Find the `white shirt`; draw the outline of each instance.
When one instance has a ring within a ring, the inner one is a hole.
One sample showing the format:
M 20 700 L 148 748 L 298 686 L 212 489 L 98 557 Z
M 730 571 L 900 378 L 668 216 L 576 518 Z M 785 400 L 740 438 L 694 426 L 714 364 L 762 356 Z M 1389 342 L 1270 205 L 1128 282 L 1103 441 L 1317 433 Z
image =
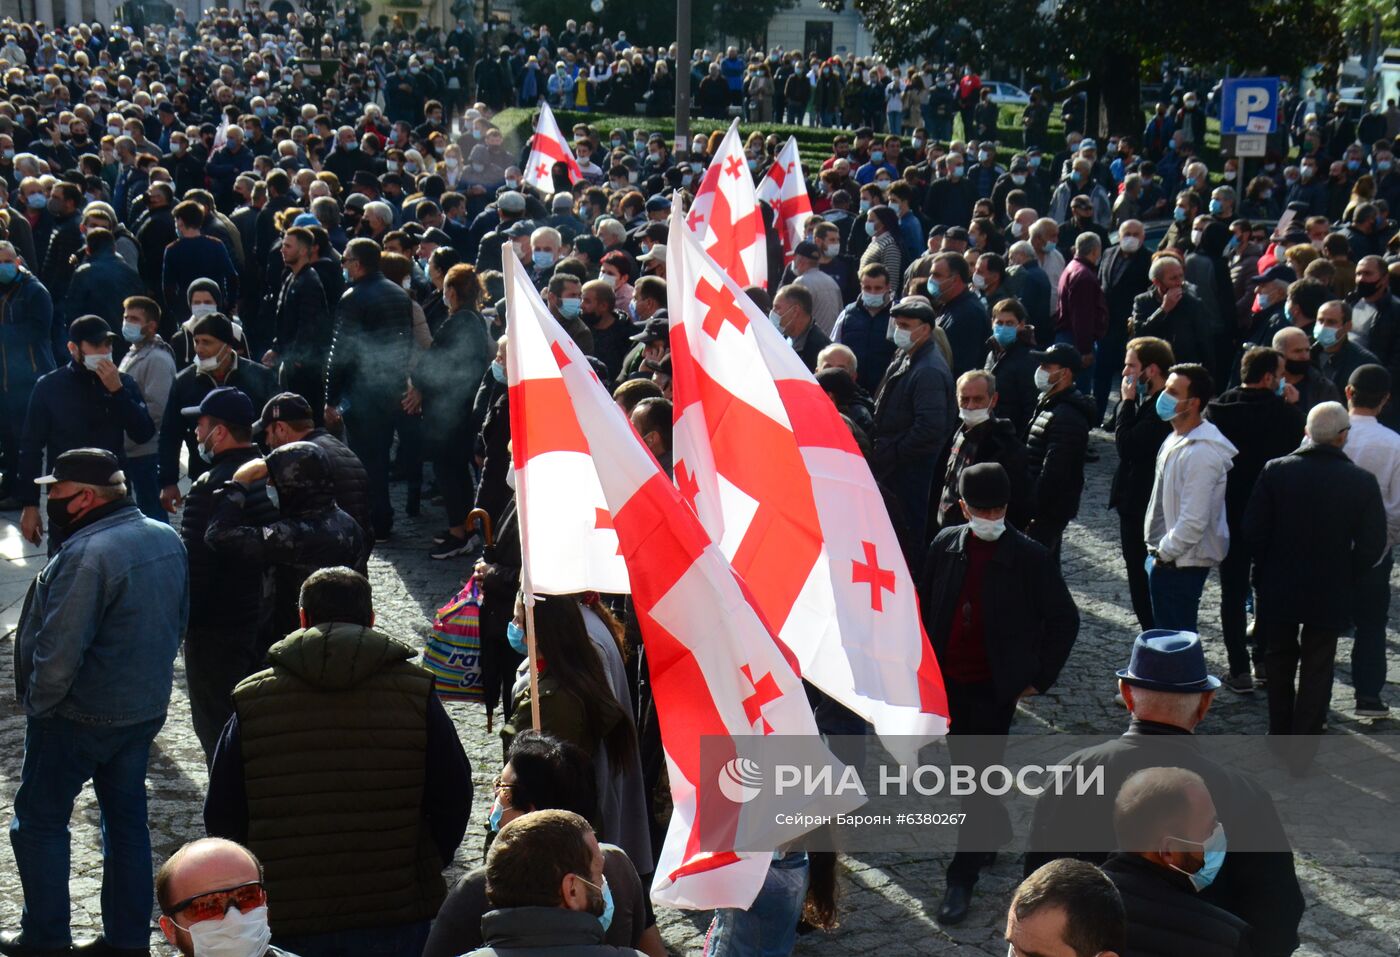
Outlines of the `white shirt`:
M 1351 412 L 1351 427 L 1343 450 L 1353 462 L 1374 475 L 1379 484 L 1387 520 L 1387 536 L 1388 548 L 1400 543 L 1400 434 L 1379 423 L 1374 416 Z

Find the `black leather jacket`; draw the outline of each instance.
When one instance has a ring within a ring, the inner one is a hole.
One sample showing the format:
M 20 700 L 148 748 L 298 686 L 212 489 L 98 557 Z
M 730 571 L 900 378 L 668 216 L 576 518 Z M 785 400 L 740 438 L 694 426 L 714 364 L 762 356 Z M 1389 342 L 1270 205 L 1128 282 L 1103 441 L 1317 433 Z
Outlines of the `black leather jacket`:
M 336 309 L 336 326 L 327 365 L 326 398 L 327 405 L 336 405 L 348 396 L 354 404 L 372 405 L 397 400 L 406 389 L 413 318 L 411 298 L 403 288 L 377 272 L 356 281 L 347 288 Z

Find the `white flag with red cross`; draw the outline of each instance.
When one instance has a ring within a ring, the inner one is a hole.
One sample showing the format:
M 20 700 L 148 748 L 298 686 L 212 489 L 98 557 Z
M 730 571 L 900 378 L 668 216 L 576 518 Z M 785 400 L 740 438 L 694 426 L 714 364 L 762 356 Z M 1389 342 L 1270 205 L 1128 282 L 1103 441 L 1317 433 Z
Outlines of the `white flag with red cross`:
M 782 240 L 785 264 L 791 262 L 796 245 L 802 241 L 806 222 L 813 215 L 812 208 L 801 166 L 798 144 L 794 136 L 790 137 L 756 190 L 757 198 L 770 204 L 775 211 L 777 228 Z
M 761 613 L 780 640 L 797 655 L 803 677 L 848 708 L 872 722 L 893 755 L 911 761 L 917 748 L 947 731 L 947 701 L 940 671 L 922 627 L 915 587 L 876 482 L 845 423 L 790 344 L 703 249 L 675 211 L 666 249 L 675 424 L 673 459 L 677 486 L 747 585 Z
M 522 176 L 524 184 L 535 187 L 546 195 L 552 194 L 555 190 L 552 172 L 555 163 L 562 162 L 567 166 L 570 183 L 575 184 L 581 181 L 584 177 L 568 143 L 564 137 L 548 104 L 541 100 L 538 118 L 531 144 L 531 151 Z
M 583 353 L 550 314 L 515 257 L 506 254 L 508 374 L 521 525 L 531 530 L 526 561 L 536 571 L 543 551 L 579 551 L 571 528 L 588 521 L 556 521 L 540 532 L 538 507 L 547 493 L 586 518 L 594 509 L 593 489 L 599 489 L 615 532 L 615 544 L 628 570 L 658 715 L 674 807 L 652 890 L 657 903 L 692 909 L 751 906 L 765 878 L 772 852 L 733 851 L 740 810 L 702 773 L 701 742 L 757 735 L 796 735 L 819 741 L 805 692 L 789 656 L 750 602 L 744 586 L 596 376 Z M 570 446 L 586 455 L 594 471 L 589 475 L 548 472 L 530 454 L 533 438 L 542 430 L 551 435 L 568 435 Z M 716 850 L 716 839 L 729 835 L 728 850 Z
M 715 261 L 742 287 L 755 286 L 766 287 L 768 280 L 768 261 L 766 232 L 746 154 L 741 143 L 736 119 L 732 124 L 703 176 L 686 221 Z

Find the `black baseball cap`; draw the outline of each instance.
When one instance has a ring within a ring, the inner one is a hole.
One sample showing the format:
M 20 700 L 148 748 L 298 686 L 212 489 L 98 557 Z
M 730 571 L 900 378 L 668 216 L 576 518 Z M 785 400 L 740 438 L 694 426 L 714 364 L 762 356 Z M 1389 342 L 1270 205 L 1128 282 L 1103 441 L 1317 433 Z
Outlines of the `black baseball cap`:
M 1030 350 L 1029 356 L 1039 364 L 1052 364 L 1075 370 L 1081 369 L 1083 362 L 1082 356 L 1072 344 L 1065 342 L 1057 342 L 1045 350 Z
M 669 318 L 662 314 L 665 310 L 661 310 L 646 321 L 640 333 L 630 336 L 630 341 L 648 343 L 659 340 L 669 340 Z
M 822 255 L 822 250 L 818 247 L 816 243 L 809 241 L 802 241 L 797 244 L 793 251 L 794 256 L 799 256 L 810 259 L 820 259 Z
M 73 320 L 69 327 L 69 341 L 75 343 L 86 343 L 96 345 L 102 345 L 116 338 L 107 322 L 97 315 L 87 315 Z
M 305 421 L 314 419 L 309 402 L 301 395 L 290 392 L 284 392 L 274 396 L 266 403 L 258 420 L 253 429 L 255 434 L 259 434 L 274 422 L 281 421 Z
M 115 455 L 108 450 L 97 448 L 76 448 L 60 454 L 54 463 L 52 473 L 35 479 L 35 484 L 47 485 L 68 481 L 100 487 L 114 487 L 125 483 L 125 476 Z
M 239 389 L 225 386 L 213 389 L 203 399 L 198 406 L 181 408 L 181 415 L 187 418 L 195 418 L 206 416 L 234 425 L 252 426 L 258 417 L 248 396 Z

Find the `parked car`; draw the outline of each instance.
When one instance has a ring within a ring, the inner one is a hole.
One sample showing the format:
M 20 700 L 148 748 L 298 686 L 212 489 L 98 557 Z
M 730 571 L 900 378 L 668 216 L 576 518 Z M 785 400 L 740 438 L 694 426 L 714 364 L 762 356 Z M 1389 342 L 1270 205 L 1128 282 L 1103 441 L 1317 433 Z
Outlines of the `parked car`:
M 983 88 L 990 88 L 992 91 L 991 100 L 998 105 L 1027 105 L 1030 101 L 1029 95 L 1017 86 L 1009 83 L 998 81 L 989 81 L 983 80 Z

